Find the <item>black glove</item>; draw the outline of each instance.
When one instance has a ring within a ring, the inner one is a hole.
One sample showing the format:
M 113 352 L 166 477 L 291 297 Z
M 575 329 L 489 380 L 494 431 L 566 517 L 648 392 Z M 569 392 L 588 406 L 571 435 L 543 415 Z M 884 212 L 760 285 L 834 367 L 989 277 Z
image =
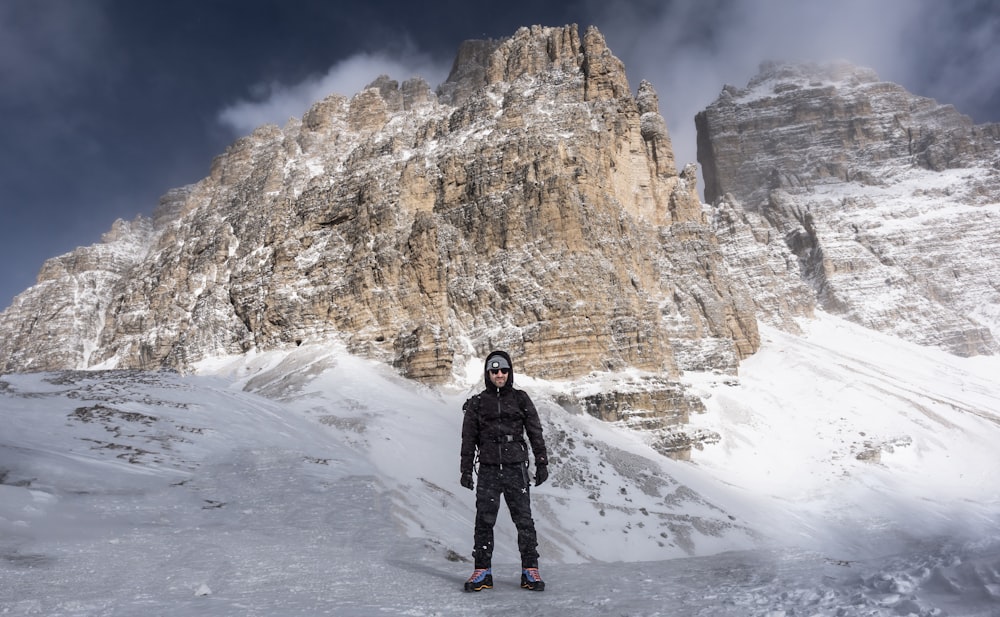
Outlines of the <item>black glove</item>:
M 547 463 L 543 463 L 541 464 L 536 464 L 535 482 L 535 486 L 539 486 L 547 480 L 548 476 Z
M 474 487 L 474 482 L 472 474 L 468 472 L 461 474 L 460 484 L 464 487 L 473 491 Z

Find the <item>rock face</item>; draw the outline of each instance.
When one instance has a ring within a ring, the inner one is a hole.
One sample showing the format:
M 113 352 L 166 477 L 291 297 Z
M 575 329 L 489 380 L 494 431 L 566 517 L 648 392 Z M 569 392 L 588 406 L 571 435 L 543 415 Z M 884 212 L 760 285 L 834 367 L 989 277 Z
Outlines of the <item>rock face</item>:
M 690 459 L 691 449 L 702 449 L 707 444 L 718 442 L 721 438 L 718 434 L 705 430 L 692 430 L 688 425 L 690 415 L 705 413 L 705 406 L 701 399 L 685 391 L 683 386 L 654 375 L 647 375 L 641 378 L 624 378 L 617 376 L 607 380 L 597 392 L 593 391 L 593 384 L 578 383 L 564 399 L 557 401 L 572 412 L 584 412 L 601 420 L 648 433 L 647 442 L 656 451 L 675 459 Z
M 60 367 L 85 367 L 90 365 L 98 344 L 112 300 L 123 281 L 145 256 L 152 236 L 152 225 L 149 220 L 140 218 L 130 224 L 120 220 L 102 238 L 100 243 L 48 260 L 38 275 L 36 285 L 19 295 L 0 317 L 0 367 L 6 372 Z
M 726 86 L 718 99 L 697 117 L 698 158 L 704 172 L 706 198 L 714 203 L 716 230 L 725 247 L 741 246 L 740 252 L 726 250 L 728 260 L 746 270 L 759 317 L 788 327 L 788 314 L 808 313 L 810 301 L 871 328 L 963 355 L 997 353 L 1000 334 L 1000 287 L 996 285 L 995 256 L 1000 250 L 1000 124 L 976 126 L 952 107 L 910 94 L 897 85 L 880 81 L 872 71 L 847 65 L 768 65 L 743 89 Z
M 418 77 L 401 83 L 382 76 L 352 98 L 332 94 L 283 127 L 265 126 L 231 145 L 199 183 L 168 192 L 151 218 L 119 223 L 99 243 L 47 261 L 35 284 L 0 315 L 0 372 L 98 368 L 186 368 L 205 358 L 338 339 L 356 353 L 394 365 L 407 377 L 430 383 L 465 381 L 465 369 L 494 347 L 510 350 L 524 374 L 550 379 L 602 381 L 599 392 L 582 385 L 565 407 L 650 432 L 651 446 L 677 458 L 719 437 L 685 430 L 688 415 L 704 408 L 676 379 L 682 370 L 737 374 L 739 361 L 758 349 L 757 318 L 791 331 L 818 306 L 883 331 L 962 354 L 995 353 L 1000 332 L 1000 291 L 992 271 L 1000 242 L 1000 128 L 974 125 L 951 108 L 909 94 L 858 67 L 768 65 L 744 90 L 730 87 L 696 119 L 709 207 L 698 200 L 694 165 L 678 172 L 655 90 L 642 81 L 633 96 L 622 65 L 596 29 L 525 27 L 506 40 L 469 41 L 460 48 L 450 78 L 435 92 Z
M 463 44 L 448 81 L 435 93 L 418 78 L 400 84 L 382 76 L 355 97 L 331 96 L 285 127 L 263 126 L 215 159 L 208 178 L 166 195 L 152 220 L 120 225 L 122 236 L 48 262 L 38 285 L 23 293 L 0 318 L 0 334 L 5 342 L 0 370 L 18 371 L 115 366 L 121 368 L 187 367 L 203 358 L 339 337 L 356 353 L 391 363 L 410 378 L 436 383 L 463 377 L 466 363 L 495 347 L 509 349 L 526 375 L 564 380 L 596 371 L 641 370 L 664 376 L 664 393 L 680 370 L 715 369 L 731 372 L 760 345 L 750 290 L 731 269 L 696 192 L 694 167 L 678 173 L 654 88 L 643 82 L 633 96 L 622 66 L 596 29 L 525 27 L 508 39 Z M 117 261 L 86 258 L 127 245 Z M 88 284 L 91 298 L 83 303 L 68 294 Z M 624 395 L 608 399 L 624 414 L 632 405 Z

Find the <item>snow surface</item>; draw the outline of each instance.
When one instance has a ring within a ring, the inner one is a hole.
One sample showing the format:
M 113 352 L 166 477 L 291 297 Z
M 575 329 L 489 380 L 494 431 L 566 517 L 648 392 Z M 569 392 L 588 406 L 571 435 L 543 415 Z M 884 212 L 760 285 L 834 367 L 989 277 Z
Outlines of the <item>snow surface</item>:
M 498 525 L 493 590 L 468 595 L 460 591 L 470 566 L 473 494 L 457 485 L 461 401 L 482 384 L 478 365 L 469 365 L 466 385 L 436 388 L 414 384 L 376 363 L 353 357 L 333 345 L 306 344 L 288 351 L 204 362 L 196 375 L 113 371 L 3 376 L 0 385 L 0 615 L 246 615 L 373 615 L 890 616 L 1000 616 L 1000 394 L 1000 358 L 959 358 L 899 341 L 822 314 L 798 337 L 764 327 L 762 350 L 742 364 L 740 377 L 688 373 L 683 380 L 704 399 L 706 413 L 692 417 L 692 428 L 716 431 L 722 438 L 682 463 L 659 456 L 647 445 L 648 434 L 571 413 L 556 402 L 566 391 L 600 387 L 608 375 L 566 384 L 515 376 L 539 406 L 553 458 L 551 481 L 533 491 L 546 591 L 540 594 L 519 590 L 513 525 L 503 510 Z

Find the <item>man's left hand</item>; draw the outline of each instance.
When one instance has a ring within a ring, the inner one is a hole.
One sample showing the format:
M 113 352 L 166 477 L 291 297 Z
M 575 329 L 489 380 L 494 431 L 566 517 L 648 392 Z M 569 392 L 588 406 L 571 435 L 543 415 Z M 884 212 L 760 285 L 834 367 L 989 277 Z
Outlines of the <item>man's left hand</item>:
M 535 486 L 539 486 L 547 480 L 548 476 L 547 464 L 536 464 L 535 482 Z

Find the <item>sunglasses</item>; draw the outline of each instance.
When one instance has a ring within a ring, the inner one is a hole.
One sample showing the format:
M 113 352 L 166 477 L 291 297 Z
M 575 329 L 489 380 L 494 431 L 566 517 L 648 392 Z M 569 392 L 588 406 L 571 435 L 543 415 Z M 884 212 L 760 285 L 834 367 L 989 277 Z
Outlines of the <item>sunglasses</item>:
M 509 373 L 509 369 L 505 368 L 501 368 L 499 369 L 489 369 L 489 372 L 494 375 L 499 374 L 507 375 Z

